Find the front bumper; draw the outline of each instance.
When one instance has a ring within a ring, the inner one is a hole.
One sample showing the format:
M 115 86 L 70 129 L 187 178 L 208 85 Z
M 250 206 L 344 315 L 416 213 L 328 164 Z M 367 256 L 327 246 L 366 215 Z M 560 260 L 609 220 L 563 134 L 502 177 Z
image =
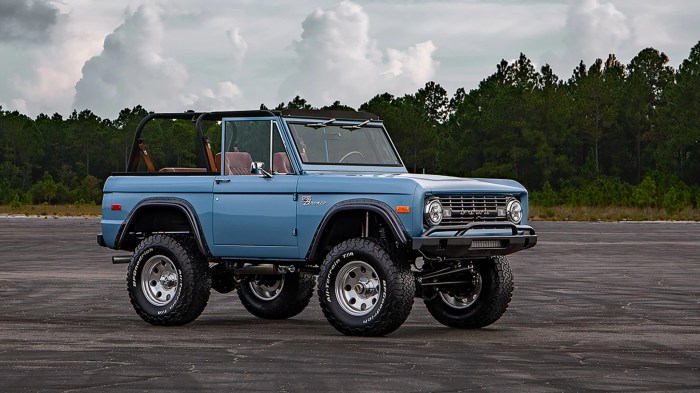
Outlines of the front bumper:
M 413 238 L 411 246 L 413 250 L 420 253 L 426 257 L 435 258 L 471 258 L 486 257 L 498 255 L 506 255 L 535 246 L 537 242 L 537 235 L 532 227 L 525 225 L 516 225 L 509 222 L 475 222 L 467 225 L 435 227 L 428 230 L 418 237 Z

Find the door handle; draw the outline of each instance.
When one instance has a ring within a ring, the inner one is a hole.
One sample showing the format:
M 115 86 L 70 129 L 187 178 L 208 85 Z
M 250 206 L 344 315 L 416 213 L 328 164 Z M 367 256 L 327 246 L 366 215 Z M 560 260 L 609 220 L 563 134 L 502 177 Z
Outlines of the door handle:
M 218 178 L 216 179 L 215 180 L 216 184 L 226 183 L 230 183 L 231 179 L 223 178 Z

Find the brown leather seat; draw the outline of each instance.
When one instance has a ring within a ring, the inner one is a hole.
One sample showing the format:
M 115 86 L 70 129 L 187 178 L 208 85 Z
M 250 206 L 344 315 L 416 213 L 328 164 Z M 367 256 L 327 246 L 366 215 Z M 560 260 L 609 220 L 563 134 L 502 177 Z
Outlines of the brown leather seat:
M 224 175 L 252 175 L 252 166 L 253 160 L 249 153 L 245 152 L 225 152 L 224 169 Z M 217 153 L 215 159 L 217 167 L 221 168 L 221 154 Z
M 275 154 L 274 152 L 272 165 L 274 173 L 283 174 L 294 173 L 292 168 L 287 153 L 283 152 L 279 152 Z

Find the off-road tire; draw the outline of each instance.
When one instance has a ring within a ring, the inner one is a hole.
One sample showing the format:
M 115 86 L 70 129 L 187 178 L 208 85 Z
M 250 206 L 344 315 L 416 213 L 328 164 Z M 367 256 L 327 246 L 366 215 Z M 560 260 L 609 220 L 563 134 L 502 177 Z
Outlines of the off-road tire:
M 241 283 L 237 291 L 240 300 L 244 307 L 252 314 L 260 318 L 275 320 L 290 318 L 299 314 L 307 307 L 313 294 L 315 285 L 315 278 L 313 275 L 297 272 L 291 273 L 286 273 L 283 277 L 282 285 L 278 292 L 272 297 L 268 298 L 258 293 L 253 289 L 252 285 L 256 285 L 256 280 L 266 280 L 264 276 L 245 278 Z M 280 279 L 273 276 L 267 279 L 271 280 Z
M 211 276 L 206 258 L 200 253 L 193 240 L 187 237 L 156 234 L 146 238 L 136 248 L 128 268 L 127 287 L 131 303 L 139 316 L 149 324 L 170 326 L 186 324 L 196 319 L 206 307 L 210 295 L 211 283 Z M 163 285 L 167 292 L 172 292 L 172 297 L 159 298 L 160 292 L 149 287 L 156 288 L 156 285 Z M 165 275 L 164 270 L 170 275 L 170 280 Z M 144 267 L 151 268 L 144 273 Z
M 481 290 L 475 301 L 466 308 L 456 308 L 449 304 L 438 294 L 424 299 L 424 303 L 432 316 L 439 322 L 449 327 L 467 329 L 478 329 L 492 324 L 498 320 L 506 311 L 510 302 L 514 288 L 512 272 L 506 256 L 497 256 L 492 258 L 474 262 L 474 266 L 481 276 Z
M 387 252 L 377 243 L 367 238 L 355 238 L 341 242 L 330 250 L 322 263 L 318 283 L 318 295 L 322 311 L 329 322 L 334 328 L 343 334 L 357 336 L 381 336 L 391 333 L 400 327 L 410 314 L 415 293 L 415 284 L 409 267 L 393 261 Z M 360 292 L 354 292 L 358 284 L 350 285 L 342 279 L 346 277 L 349 281 L 356 270 L 359 274 L 363 268 L 367 273 L 367 287 L 374 286 L 363 301 L 376 301 L 364 310 L 357 307 L 357 303 L 352 304 L 353 296 L 360 296 Z

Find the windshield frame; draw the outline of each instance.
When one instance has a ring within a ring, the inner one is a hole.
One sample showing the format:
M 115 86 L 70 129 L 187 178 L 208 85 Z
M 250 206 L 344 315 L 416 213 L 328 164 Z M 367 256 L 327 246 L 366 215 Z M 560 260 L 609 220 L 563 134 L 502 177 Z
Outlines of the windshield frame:
M 380 130 L 397 162 L 397 164 L 380 164 L 356 163 L 304 162 L 302 159 L 300 145 L 298 142 L 298 136 L 293 130 L 293 126 L 322 123 L 332 119 L 304 118 L 282 118 L 292 140 L 295 152 L 299 159 L 300 164 L 308 171 L 339 171 L 384 172 L 403 173 L 407 171 L 401 158 L 382 121 L 370 121 L 363 125 L 362 128 L 370 128 Z M 362 121 L 352 120 L 335 120 L 327 126 L 351 126 L 363 123 Z

